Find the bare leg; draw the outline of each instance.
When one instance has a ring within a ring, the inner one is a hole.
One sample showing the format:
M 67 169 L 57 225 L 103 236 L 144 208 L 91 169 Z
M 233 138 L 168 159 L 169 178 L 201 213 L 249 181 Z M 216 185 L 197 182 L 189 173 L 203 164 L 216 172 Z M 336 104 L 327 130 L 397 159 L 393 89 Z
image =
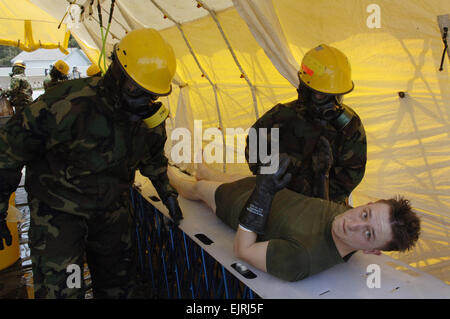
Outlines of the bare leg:
M 218 187 L 225 182 L 206 180 L 197 180 L 181 172 L 177 169 L 173 167 L 168 167 L 167 173 L 170 183 L 178 192 L 184 198 L 192 200 L 200 200 L 206 203 L 211 208 L 214 213 L 216 212 L 215 193 Z M 268 244 L 268 241 L 262 242 L 256 242 L 257 234 L 238 228 L 234 241 L 233 249 L 235 256 L 245 261 L 263 271 L 267 271 L 266 262 L 266 256 Z
M 169 166 L 167 169 L 167 173 L 169 180 L 170 184 L 175 188 L 180 195 L 187 199 L 194 200 L 200 200 L 200 199 L 194 188 L 197 182 L 195 178 L 189 176 L 181 172 L 176 168 Z
M 167 174 L 169 178 L 170 183 L 177 191 L 181 196 L 187 199 L 192 200 L 199 200 L 204 202 L 215 214 L 216 208 L 215 197 L 215 193 L 217 189 L 223 182 L 217 181 L 212 181 L 202 180 L 198 181 L 192 177 L 182 173 L 173 167 L 168 167 Z
M 211 167 L 206 163 L 202 162 L 197 164 L 196 169 L 196 179 L 198 180 L 219 181 L 227 183 L 233 182 L 249 176 L 245 175 L 237 174 L 227 174 L 220 171 Z

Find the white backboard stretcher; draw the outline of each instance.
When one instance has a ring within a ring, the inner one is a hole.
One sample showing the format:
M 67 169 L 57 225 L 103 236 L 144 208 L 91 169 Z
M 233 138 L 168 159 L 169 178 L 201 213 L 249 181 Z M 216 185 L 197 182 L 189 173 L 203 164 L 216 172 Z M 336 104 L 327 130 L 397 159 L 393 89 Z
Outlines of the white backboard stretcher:
M 440 280 L 428 274 L 383 254 L 379 256 L 364 254 L 360 252 L 355 253 L 347 263 L 337 265 L 323 272 L 297 282 L 287 282 L 259 270 L 236 258 L 233 254 L 233 242 L 235 231 L 226 225 L 218 218 L 212 212 L 204 203 L 197 201 L 192 201 L 179 196 L 179 202 L 184 218 L 181 222 L 179 228 L 238 279 L 262 298 L 281 299 L 326 298 L 377 299 L 394 299 L 398 298 L 407 299 L 433 299 L 450 298 L 450 287 Z M 158 195 L 150 181 L 137 172 L 135 185 L 139 185 L 138 190 L 142 196 L 162 213 L 168 216 L 167 208 L 159 201 L 154 201 L 149 198 Z M 369 288 L 367 281 L 372 278 L 368 271 L 368 266 L 373 264 L 378 265 L 380 270 L 380 288 Z M 257 277 L 253 279 L 247 279 L 230 265 L 237 262 L 248 267 Z M 209 245 L 203 244 L 195 235 L 204 234 L 214 242 Z

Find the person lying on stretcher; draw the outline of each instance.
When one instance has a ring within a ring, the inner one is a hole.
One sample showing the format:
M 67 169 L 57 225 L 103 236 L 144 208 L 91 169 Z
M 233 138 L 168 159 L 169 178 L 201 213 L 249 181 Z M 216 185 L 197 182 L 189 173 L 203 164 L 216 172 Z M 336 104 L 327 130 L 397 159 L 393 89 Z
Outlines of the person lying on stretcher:
M 259 174 L 251 177 L 231 176 L 215 171 L 204 164 L 198 165 L 196 178 L 184 174 L 174 167 L 169 167 L 168 175 L 171 185 L 186 199 L 203 201 L 227 225 L 237 230 L 234 241 L 234 254 L 242 260 L 263 271 L 287 281 L 298 281 L 340 263 L 346 262 L 354 252 L 361 249 L 364 253 L 380 255 L 381 251 L 405 251 L 413 247 L 419 238 L 420 228 L 420 220 L 412 210 L 409 201 L 399 196 L 395 198 L 373 202 L 357 207 L 353 207 L 318 198 L 308 197 L 285 188 L 291 177 L 286 171 L 289 164 L 289 156 L 281 153 L 278 172 L 270 175 Z

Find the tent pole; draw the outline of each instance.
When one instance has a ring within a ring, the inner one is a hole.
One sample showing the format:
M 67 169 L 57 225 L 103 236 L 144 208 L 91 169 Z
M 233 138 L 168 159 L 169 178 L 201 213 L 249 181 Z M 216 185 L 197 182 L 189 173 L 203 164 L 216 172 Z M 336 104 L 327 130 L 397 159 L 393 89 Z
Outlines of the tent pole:
M 217 114 L 218 114 L 219 128 L 222 132 L 223 152 L 223 172 L 226 173 L 226 150 L 225 135 L 225 131 L 223 128 L 223 124 L 220 110 L 218 100 L 217 91 L 217 87 L 212 81 L 201 65 L 197 57 L 182 28 L 181 24 L 176 21 L 171 17 L 167 11 L 166 11 L 158 4 L 154 0 L 150 0 L 154 6 L 158 8 L 164 15 L 166 17 L 170 20 L 176 25 L 182 36 L 188 48 L 198 67 L 202 73 L 208 81 L 212 87 L 214 92 L 216 106 Z
M 224 32 L 222 27 L 216 15 L 215 11 L 210 8 L 201 0 L 197 0 L 201 7 L 208 11 L 211 16 L 215 22 L 233 58 L 241 73 L 241 77 L 245 79 L 247 83 L 250 88 L 253 100 L 255 115 L 257 121 L 259 119 L 259 115 L 257 101 L 255 91 L 256 93 L 256 87 L 252 84 L 243 68 L 238 59 L 227 37 Z

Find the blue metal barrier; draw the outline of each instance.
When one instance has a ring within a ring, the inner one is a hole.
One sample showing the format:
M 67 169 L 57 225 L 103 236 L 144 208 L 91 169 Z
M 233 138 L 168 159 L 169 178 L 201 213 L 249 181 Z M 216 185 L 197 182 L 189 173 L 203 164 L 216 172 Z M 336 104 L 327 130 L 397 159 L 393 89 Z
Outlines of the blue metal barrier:
M 156 298 L 211 299 L 248 299 L 259 298 L 251 289 L 246 286 L 212 257 L 201 247 L 181 230 L 167 223 L 168 219 L 140 195 L 138 191 L 131 189 L 131 195 L 134 212 L 134 218 L 138 251 L 139 273 L 144 280 L 149 283 Z

